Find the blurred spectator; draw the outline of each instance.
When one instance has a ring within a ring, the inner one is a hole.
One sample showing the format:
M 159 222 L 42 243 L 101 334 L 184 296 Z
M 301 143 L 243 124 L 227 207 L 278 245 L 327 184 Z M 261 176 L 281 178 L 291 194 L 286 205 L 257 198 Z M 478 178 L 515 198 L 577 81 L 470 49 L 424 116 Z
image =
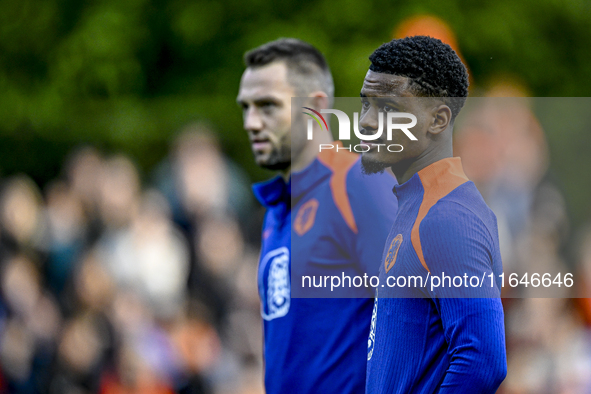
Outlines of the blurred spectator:
M 105 376 L 101 386 L 100 393 L 109 394 L 173 394 L 174 392 L 169 384 L 159 376 L 136 350 L 131 347 L 125 346 L 119 349 L 117 365 L 119 374 L 115 376 L 109 375 Z
M 42 200 L 40 192 L 34 182 L 28 176 L 20 175 L 6 181 L 2 188 L 0 199 L 0 219 L 2 226 L 2 235 L 4 246 L 10 252 L 25 251 L 36 252 L 42 245 L 43 224 L 42 213 Z
M 182 304 L 185 294 L 185 289 L 189 267 L 188 247 L 184 239 L 173 226 L 169 218 L 168 206 L 163 197 L 153 190 L 144 194 L 143 201 L 137 203 L 137 212 L 127 227 L 106 235 L 98 244 L 98 254 L 120 287 L 133 289 L 144 296 L 151 305 L 156 315 L 160 317 L 174 316 Z
M 103 159 L 97 150 L 91 147 L 85 147 L 75 150 L 66 163 L 66 176 L 68 183 L 71 188 L 73 193 L 77 195 L 83 205 L 84 210 L 88 217 L 92 217 L 97 214 L 98 204 L 99 185 L 98 180 L 101 179 L 101 172 L 103 168 Z
M 249 214 L 252 210 L 252 200 L 249 183 L 243 171 L 230 160 L 222 154 L 218 139 L 207 125 L 200 123 L 194 123 L 184 127 L 174 141 L 170 159 L 160 164 L 156 171 L 156 184 L 170 202 L 175 220 L 182 226 L 187 225 L 189 221 L 210 215 L 229 214 L 239 218 L 243 221 L 247 221 Z
M 106 352 L 110 345 L 111 338 L 105 321 L 91 313 L 84 312 L 65 322 L 62 331 L 61 339 L 59 343 L 56 370 L 50 386 L 50 393 L 94 393 L 98 391 L 103 364 L 107 361 Z
M 67 303 L 64 292 L 66 285 L 70 278 L 76 262 L 84 249 L 87 235 L 87 225 L 82 202 L 74 192 L 63 182 L 55 182 L 49 186 L 46 195 L 47 204 L 45 209 L 47 222 L 47 249 L 48 255 L 45 269 L 49 286 L 55 294 L 59 296 L 63 304 Z
M 1 333 L 0 344 L 0 360 L 5 377 L 9 392 L 24 393 L 32 393 L 43 392 L 48 387 L 53 359 L 55 354 L 55 345 L 59 332 L 61 317 L 58 307 L 51 295 L 46 293 L 41 285 L 41 276 L 36 264 L 24 255 L 17 255 L 4 262 L 1 279 L 2 295 L 8 310 L 4 328 Z
M 578 297 L 578 305 L 585 323 L 588 328 L 591 329 L 591 298 L 587 298 L 591 292 L 591 225 L 588 224 L 580 230 L 576 244 L 577 274 L 577 276 L 582 279 L 577 283 L 577 291 L 576 295 Z
M 98 202 L 100 218 L 107 229 L 112 230 L 123 228 L 128 225 L 137 213 L 139 203 L 140 187 L 139 175 L 135 166 L 127 157 L 121 156 L 116 156 L 106 160 L 99 174 L 98 183 Z
M 519 244 L 530 228 L 535 197 L 543 177 L 548 167 L 548 156 L 545 137 L 525 98 L 498 97 L 474 98 L 463 120 L 456 129 L 454 148 L 455 154 L 461 157 L 468 177 L 475 182 L 488 204 L 497 216 L 504 268 L 505 272 L 524 271 L 524 266 L 518 267 L 517 256 Z M 495 94 L 503 95 L 503 87 L 496 87 L 491 91 Z

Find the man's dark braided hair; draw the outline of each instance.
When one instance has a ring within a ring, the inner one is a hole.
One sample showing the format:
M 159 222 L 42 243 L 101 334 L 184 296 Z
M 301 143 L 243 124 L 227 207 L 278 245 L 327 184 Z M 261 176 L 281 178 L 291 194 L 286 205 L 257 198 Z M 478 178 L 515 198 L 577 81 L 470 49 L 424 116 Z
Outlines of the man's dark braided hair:
M 442 97 L 452 112 L 452 119 L 457 116 L 464 104 L 468 93 L 468 71 L 454 50 L 448 45 L 438 39 L 426 36 L 412 36 L 393 40 L 380 46 L 369 58 L 371 62 L 369 69 L 375 72 L 384 73 L 408 77 L 411 81 L 411 88 L 414 95 L 424 97 Z

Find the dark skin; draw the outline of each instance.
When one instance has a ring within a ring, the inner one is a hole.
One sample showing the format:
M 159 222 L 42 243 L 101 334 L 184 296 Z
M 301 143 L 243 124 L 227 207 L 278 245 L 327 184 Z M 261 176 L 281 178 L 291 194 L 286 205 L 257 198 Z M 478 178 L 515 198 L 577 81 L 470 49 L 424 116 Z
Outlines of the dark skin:
M 413 92 L 410 79 L 406 77 L 383 73 L 379 73 L 368 70 L 361 91 L 362 108 L 359 123 L 361 133 L 368 134 L 374 134 L 378 128 L 378 112 L 406 112 L 415 115 L 417 119 L 417 125 L 409 130 L 418 140 L 413 142 L 399 130 L 393 131 L 391 141 L 386 140 L 386 129 L 379 140 L 368 142 L 370 150 L 362 155 L 362 164 L 367 168 L 372 168 L 371 173 L 390 167 L 400 184 L 404 183 L 420 170 L 438 161 L 453 156 L 452 133 L 453 126 L 451 109 L 441 99 L 417 97 Z M 401 144 L 404 148 L 402 152 L 389 152 L 382 146 L 378 152 L 376 143 L 387 144 Z

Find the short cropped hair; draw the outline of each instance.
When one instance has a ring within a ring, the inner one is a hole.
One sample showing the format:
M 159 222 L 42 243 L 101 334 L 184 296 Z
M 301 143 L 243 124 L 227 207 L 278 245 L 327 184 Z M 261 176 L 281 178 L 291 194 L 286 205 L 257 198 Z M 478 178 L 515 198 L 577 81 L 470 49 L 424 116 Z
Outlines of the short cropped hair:
M 326 93 L 331 100 L 334 96 L 334 86 L 332 76 L 328 64 L 320 51 L 310 44 L 298 39 L 290 38 L 280 38 L 280 39 L 266 43 L 258 47 L 247 52 L 244 56 L 245 65 L 252 68 L 261 67 L 271 63 L 281 61 L 286 64 L 288 71 L 288 80 L 297 94 L 304 96 L 314 91 L 320 90 Z
M 375 72 L 402 76 L 410 79 L 412 92 L 417 96 L 428 97 L 442 97 L 452 111 L 452 117 L 455 118 L 463 106 L 467 97 L 469 84 L 467 69 L 453 49 L 438 39 L 426 36 L 413 36 L 400 39 L 395 39 L 382 45 L 372 53 L 369 58 L 371 62 L 369 69 Z

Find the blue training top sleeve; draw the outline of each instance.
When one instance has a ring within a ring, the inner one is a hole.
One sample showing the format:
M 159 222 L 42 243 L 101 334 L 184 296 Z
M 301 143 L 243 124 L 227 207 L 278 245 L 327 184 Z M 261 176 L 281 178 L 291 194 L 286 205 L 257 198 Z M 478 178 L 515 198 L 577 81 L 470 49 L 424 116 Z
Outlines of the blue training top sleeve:
M 450 358 L 450 363 L 440 387 L 440 393 L 474 392 L 483 393 L 494 393 L 507 374 L 503 311 L 498 286 L 489 277 L 490 273 L 498 277 L 497 267 L 493 264 L 493 258 L 498 252 L 498 244 L 492 237 L 484 222 L 475 214 L 468 209 L 456 203 L 439 201 L 420 224 L 420 235 L 425 261 L 432 277 L 437 277 L 443 281 L 431 294 L 441 319 Z M 447 278 L 462 277 L 462 283 L 457 288 L 452 280 Z M 479 281 L 475 279 L 470 283 L 471 277 L 477 277 Z M 457 299 L 458 295 L 467 297 Z

